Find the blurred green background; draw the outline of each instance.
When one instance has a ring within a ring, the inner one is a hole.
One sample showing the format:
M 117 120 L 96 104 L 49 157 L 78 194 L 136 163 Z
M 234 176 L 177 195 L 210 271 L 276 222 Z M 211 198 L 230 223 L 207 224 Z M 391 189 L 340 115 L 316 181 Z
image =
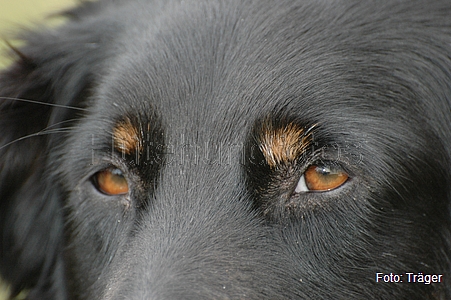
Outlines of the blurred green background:
M 13 45 L 20 45 L 20 42 L 14 40 L 14 36 L 17 31 L 24 28 L 33 28 L 39 25 L 53 26 L 63 20 L 56 18 L 50 18 L 51 15 L 58 12 L 71 7 L 75 5 L 80 0 L 0 0 L 0 69 L 4 68 L 11 63 L 11 58 L 6 54 L 8 47 L 4 40 L 6 40 Z M 0 300 L 4 300 L 8 299 L 8 286 L 0 279 Z M 23 299 L 26 295 L 26 291 L 14 299 L 18 300 Z
M 4 41 L 6 40 L 10 41 L 13 45 L 17 45 L 17 42 L 13 40 L 14 32 L 22 28 L 33 28 L 33 26 L 42 25 L 42 24 L 51 26 L 55 24 L 56 20 L 55 18 L 49 18 L 52 14 L 73 6 L 80 0 L 0 0 L 0 68 L 3 68 L 8 65 L 12 60 L 4 54 L 8 47 Z

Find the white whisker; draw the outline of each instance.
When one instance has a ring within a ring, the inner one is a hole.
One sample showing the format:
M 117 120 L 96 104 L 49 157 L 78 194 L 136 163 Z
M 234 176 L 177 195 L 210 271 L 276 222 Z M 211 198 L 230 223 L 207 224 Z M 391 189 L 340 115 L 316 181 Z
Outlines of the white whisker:
M 87 109 L 72 106 L 55 104 L 51 103 L 42 102 L 34 100 L 24 99 L 20 98 L 8 97 L 1 97 L 0 95 L 0 99 L 6 100 L 10 100 L 24 102 L 30 103 L 43 105 L 61 108 L 64 108 L 76 110 L 86 111 Z
M 49 135 L 50 134 L 62 133 L 71 132 L 69 131 L 73 129 L 76 127 L 71 127 L 59 128 L 51 129 L 52 127 L 63 124 L 69 122 L 76 120 L 74 119 L 70 119 L 72 120 L 67 120 L 53 124 L 37 132 L 30 134 L 26 135 L 11 141 L 1 146 L 0 145 L 0 150 L 9 146 L 17 142 L 22 141 L 29 138 L 37 136 Z

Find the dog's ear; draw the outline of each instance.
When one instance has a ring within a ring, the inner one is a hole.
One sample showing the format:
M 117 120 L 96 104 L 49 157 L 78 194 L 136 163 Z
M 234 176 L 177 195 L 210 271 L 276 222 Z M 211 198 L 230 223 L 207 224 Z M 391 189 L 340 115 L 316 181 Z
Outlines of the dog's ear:
M 63 251 L 63 201 L 56 182 L 51 179 L 52 154 L 53 148 L 63 143 L 68 126 L 76 126 L 76 120 L 85 113 L 86 100 L 104 57 L 103 41 L 109 38 L 101 35 L 101 24 L 96 25 L 82 21 L 81 10 L 76 10 L 71 21 L 63 27 L 53 31 L 27 33 L 25 37 L 26 46 L 19 49 L 11 48 L 11 53 L 17 57 L 16 63 L 0 73 L 0 281 L 9 285 L 13 296 L 22 291 L 28 291 L 28 299 L 65 299 Z
M 0 240 L 2 241 L 0 251 L 0 276 L 11 288 L 12 296 L 24 290 L 31 290 L 34 295 L 53 298 L 57 295 L 49 294 L 55 284 L 50 278 L 56 269 L 62 269 L 61 261 L 58 257 L 62 235 L 62 221 L 57 197 L 52 197 L 46 185 L 45 174 L 47 143 L 48 137 L 45 133 L 48 129 L 47 125 L 52 111 L 51 104 L 55 102 L 50 80 L 44 78 L 33 60 L 16 50 L 21 57 L 11 68 L 0 75 L 0 126 L 2 134 L 0 136 Z M 54 279 L 63 278 L 61 273 Z

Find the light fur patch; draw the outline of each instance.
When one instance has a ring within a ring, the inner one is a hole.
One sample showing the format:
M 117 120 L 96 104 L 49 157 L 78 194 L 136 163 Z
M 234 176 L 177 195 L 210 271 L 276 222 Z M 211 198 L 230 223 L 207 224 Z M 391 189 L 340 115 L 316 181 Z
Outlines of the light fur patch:
M 123 121 L 118 122 L 115 127 L 113 132 L 114 144 L 115 149 L 119 152 L 129 155 L 136 152 L 141 152 L 142 150 L 141 134 L 138 128 L 132 124 L 132 122 L 128 118 Z
M 304 153 L 306 149 L 311 143 L 311 132 L 306 132 L 304 129 L 293 123 L 289 123 L 284 126 L 275 128 L 269 120 L 262 125 L 260 137 L 260 149 L 262 152 L 266 161 L 270 167 L 276 167 L 277 165 L 289 163 L 293 162 Z

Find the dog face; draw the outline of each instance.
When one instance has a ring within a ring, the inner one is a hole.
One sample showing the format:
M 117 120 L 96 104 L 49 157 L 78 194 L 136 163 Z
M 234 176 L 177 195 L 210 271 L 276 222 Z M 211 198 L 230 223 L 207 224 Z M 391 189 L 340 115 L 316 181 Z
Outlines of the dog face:
M 0 229 L 1 239 L 0 272 L 14 294 L 26 289 L 30 299 L 365 299 L 445 299 L 451 296 L 450 252 L 451 66 L 451 7 L 447 1 L 404 1 L 383 3 L 294 1 L 112 1 L 88 2 L 67 13 L 70 22 L 54 31 L 27 33 L 27 45 L 16 52 L 19 61 L 1 74 L 0 85 L 0 180 Z

